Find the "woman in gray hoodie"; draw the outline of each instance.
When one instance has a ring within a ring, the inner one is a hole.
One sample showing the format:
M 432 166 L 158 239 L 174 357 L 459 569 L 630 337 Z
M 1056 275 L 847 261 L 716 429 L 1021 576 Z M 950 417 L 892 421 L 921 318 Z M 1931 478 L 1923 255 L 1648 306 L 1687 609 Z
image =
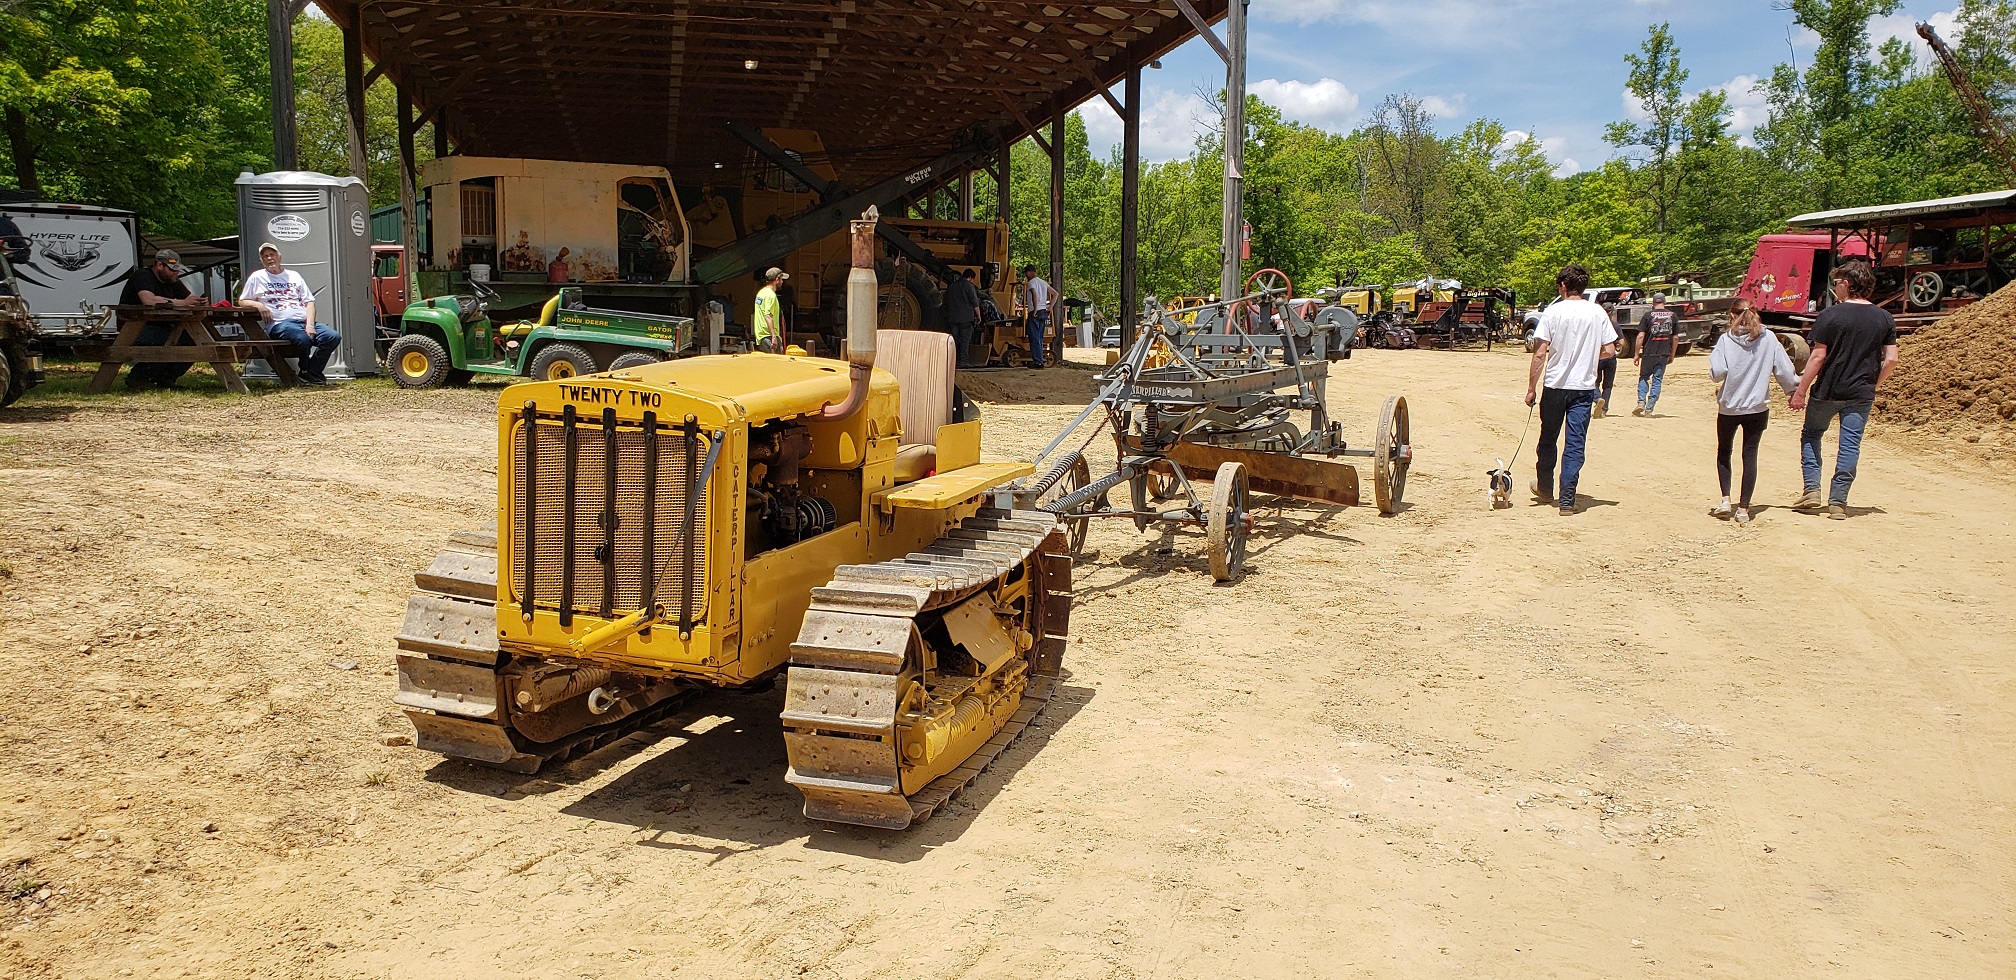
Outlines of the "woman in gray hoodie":
M 1788 354 L 1772 332 L 1763 328 L 1758 312 L 1748 308 L 1738 311 L 1710 355 L 1710 379 L 1721 383 L 1718 390 L 1717 459 L 1722 501 L 1709 512 L 1715 517 L 1746 523 L 1751 519 L 1749 510 L 1757 472 L 1757 448 L 1769 418 L 1771 381 L 1775 378 L 1788 394 L 1797 388 L 1799 378 Z M 1741 502 L 1731 508 L 1731 456 L 1735 434 L 1739 429 L 1743 432 Z

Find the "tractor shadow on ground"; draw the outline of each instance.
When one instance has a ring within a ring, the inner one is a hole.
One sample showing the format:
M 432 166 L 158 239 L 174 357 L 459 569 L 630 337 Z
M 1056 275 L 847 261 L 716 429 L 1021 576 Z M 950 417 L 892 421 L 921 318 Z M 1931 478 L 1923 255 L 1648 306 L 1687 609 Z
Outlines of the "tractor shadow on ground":
M 560 809 L 565 815 L 632 827 L 637 846 L 712 854 L 716 863 L 737 854 L 805 838 L 812 848 L 900 862 L 913 861 L 958 838 L 1031 757 L 1095 695 L 1091 688 L 1061 685 L 1046 708 L 976 780 L 927 821 L 898 832 L 820 823 L 802 816 L 802 795 L 784 780 L 787 762 L 779 715 L 783 704 L 783 684 L 760 694 L 705 691 L 672 716 L 601 749 L 526 777 L 446 759 L 426 774 L 428 780 L 453 789 L 509 800 L 572 791 L 610 770 L 627 765 L 631 768 Z

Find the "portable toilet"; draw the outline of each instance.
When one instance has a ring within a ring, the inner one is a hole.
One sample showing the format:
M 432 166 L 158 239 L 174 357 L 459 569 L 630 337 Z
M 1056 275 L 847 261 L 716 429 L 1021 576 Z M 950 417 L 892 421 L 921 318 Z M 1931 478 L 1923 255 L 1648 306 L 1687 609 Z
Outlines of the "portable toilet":
M 260 269 L 259 247 L 268 241 L 280 249 L 285 268 L 300 273 L 316 297 L 316 319 L 335 329 L 343 339 L 326 368 L 329 379 L 345 379 L 378 373 L 375 349 L 376 324 L 371 301 L 371 226 L 368 194 L 361 179 L 296 170 L 254 175 L 248 171 L 237 178 L 241 259 L 245 276 Z M 260 374 L 271 377 L 270 369 L 259 363 Z

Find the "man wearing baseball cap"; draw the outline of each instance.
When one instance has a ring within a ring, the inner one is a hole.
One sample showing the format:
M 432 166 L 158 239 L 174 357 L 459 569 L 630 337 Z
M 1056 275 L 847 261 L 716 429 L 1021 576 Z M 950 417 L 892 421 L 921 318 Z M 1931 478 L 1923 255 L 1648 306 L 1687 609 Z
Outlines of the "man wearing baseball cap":
M 758 349 L 773 353 L 780 353 L 783 349 L 783 328 L 780 303 L 776 292 L 781 283 L 790 277 L 779 267 L 771 267 L 764 273 L 766 282 L 756 295 L 752 320 L 752 332 Z
M 137 271 L 129 278 L 120 298 L 122 304 L 137 305 L 202 306 L 205 298 L 193 296 L 180 277 L 190 271 L 180 263 L 178 253 L 171 249 L 159 249 L 149 267 Z M 154 387 L 171 388 L 192 365 L 186 362 L 133 363 L 126 381 L 127 388 L 136 391 Z M 173 321 L 150 321 L 143 325 L 135 343 L 142 346 L 164 346 L 173 330 Z M 181 344 L 191 343 L 185 338 Z
M 246 277 L 238 304 L 260 311 L 268 338 L 287 341 L 293 345 L 300 363 L 299 378 L 305 385 L 325 385 L 324 368 L 341 341 L 338 333 L 326 324 L 315 322 L 315 297 L 300 274 L 284 268 L 281 254 L 276 245 L 269 242 L 260 244 L 259 253 L 262 269 Z

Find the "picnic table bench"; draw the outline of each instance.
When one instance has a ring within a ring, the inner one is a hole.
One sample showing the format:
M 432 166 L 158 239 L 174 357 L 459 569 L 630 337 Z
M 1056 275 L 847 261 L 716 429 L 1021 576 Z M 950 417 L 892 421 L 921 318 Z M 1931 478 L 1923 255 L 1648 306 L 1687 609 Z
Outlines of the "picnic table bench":
M 253 309 L 192 306 L 121 304 L 111 306 L 116 322 L 116 334 L 102 356 L 100 366 L 87 391 L 100 395 L 110 390 L 122 366 L 140 363 L 208 363 L 229 391 L 239 394 L 250 393 L 236 367 L 252 360 L 264 360 L 271 367 L 283 388 L 297 385 L 298 377 L 286 358 L 295 353 L 292 343 L 263 337 L 260 314 Z M 150 322 L 173 324 L 165 345 L 139 345 L 139 332 Z

